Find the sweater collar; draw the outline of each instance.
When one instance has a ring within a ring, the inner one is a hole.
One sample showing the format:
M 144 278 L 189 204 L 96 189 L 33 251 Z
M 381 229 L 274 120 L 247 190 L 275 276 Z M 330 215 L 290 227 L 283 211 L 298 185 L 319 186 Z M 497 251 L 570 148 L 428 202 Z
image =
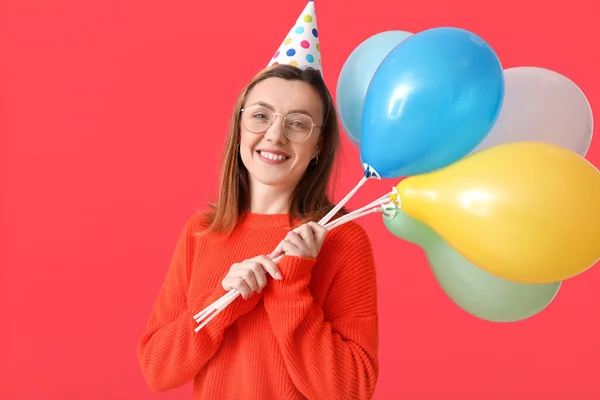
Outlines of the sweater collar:
M 242 222 L 242 226 L 256 228 L 285 228 L 289 229 L 290 227 L 289 217 L 287 213 L 285 214 L 260 214 L 256 213 L 246 212 L 241 215 Z M 294 219 L 291 221 L 296 222 L 296 220 Z

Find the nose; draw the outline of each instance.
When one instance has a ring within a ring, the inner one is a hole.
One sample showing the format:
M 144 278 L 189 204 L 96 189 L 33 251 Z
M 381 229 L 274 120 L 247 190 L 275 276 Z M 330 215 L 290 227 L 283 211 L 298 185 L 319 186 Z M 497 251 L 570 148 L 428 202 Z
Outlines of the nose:
M 273 116 L 273 121 L 270 126 L 267 130 L 264 135 L 265 139 L 271 142 L 276 143 L 285 143 L 287 139 L 285 135 L 283 124 L 283 117 L 277 114 Z

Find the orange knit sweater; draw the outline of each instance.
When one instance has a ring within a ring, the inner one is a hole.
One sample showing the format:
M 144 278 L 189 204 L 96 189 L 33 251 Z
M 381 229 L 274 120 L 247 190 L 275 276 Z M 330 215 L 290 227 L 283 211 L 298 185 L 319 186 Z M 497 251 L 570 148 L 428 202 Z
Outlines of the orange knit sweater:
M 165 281 L 151 314 L 148 325 L 139 342 L 138 355 L 141 368 L 150 388 L 155 391 L 165 391 L 194 380 L 194 399 L 284 400 L 293 399 L 368 399 L 372 397 L 378 376 L 378 330 L 375 268 L 370 242 L 363 229 L 357 224 L 349 222 L 329 232 L 317 260 L 286 256 L 278 264 L 283 277 L 281 281 L 270 279 L 264 291 L 247 299 L 238 298 L 196 334 L 193 316 L 225 293 L 220 283 L 233 263 L 271 252 L 290 229 L 287 215 L 248 214 L 233 234 L 228 236 L 214 234 L 194 235 L 202 230 L 202 218 L 199 213 L 187 222 L 178 241 Z

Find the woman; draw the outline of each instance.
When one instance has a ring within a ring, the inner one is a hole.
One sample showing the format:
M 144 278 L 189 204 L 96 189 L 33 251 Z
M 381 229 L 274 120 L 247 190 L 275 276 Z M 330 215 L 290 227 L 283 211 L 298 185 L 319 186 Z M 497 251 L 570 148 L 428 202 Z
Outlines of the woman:
M 364 230 L 351 221 L 329 232 L 315 222 L 334 207 L 327 197 L 327 189 L 339 143 L 339 131 L 332 99 L 318 71 L 285 65 L 277 65 L 262 72 L 241 93 L 234 111 L 224 156 L 219 199 L 210 212 L 192 216 L 182 231 L 165 281 L 152 312 L 149 323 L 139 342 L 138 355 L 143 373 L 152 391 L 166 391 L 193 380 L 195 399 L 368 399 L 372 397 L 378 376 L 378 335 L 375 268 L 370 244 Z M 233 288 L 243 294 L 196 334 L 193 316 Z M 284 258 L 276 265 L 270 260 L 283 252 Z

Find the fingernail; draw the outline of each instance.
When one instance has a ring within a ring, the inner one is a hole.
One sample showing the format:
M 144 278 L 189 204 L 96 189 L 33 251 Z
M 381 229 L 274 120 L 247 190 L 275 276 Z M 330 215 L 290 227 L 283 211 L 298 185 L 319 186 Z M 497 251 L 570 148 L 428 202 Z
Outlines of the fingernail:
M 281 278 L 283 278 L 281 273 L 278 271 L 276 274 L 276 279 L 281 280 L 283 279 Z

